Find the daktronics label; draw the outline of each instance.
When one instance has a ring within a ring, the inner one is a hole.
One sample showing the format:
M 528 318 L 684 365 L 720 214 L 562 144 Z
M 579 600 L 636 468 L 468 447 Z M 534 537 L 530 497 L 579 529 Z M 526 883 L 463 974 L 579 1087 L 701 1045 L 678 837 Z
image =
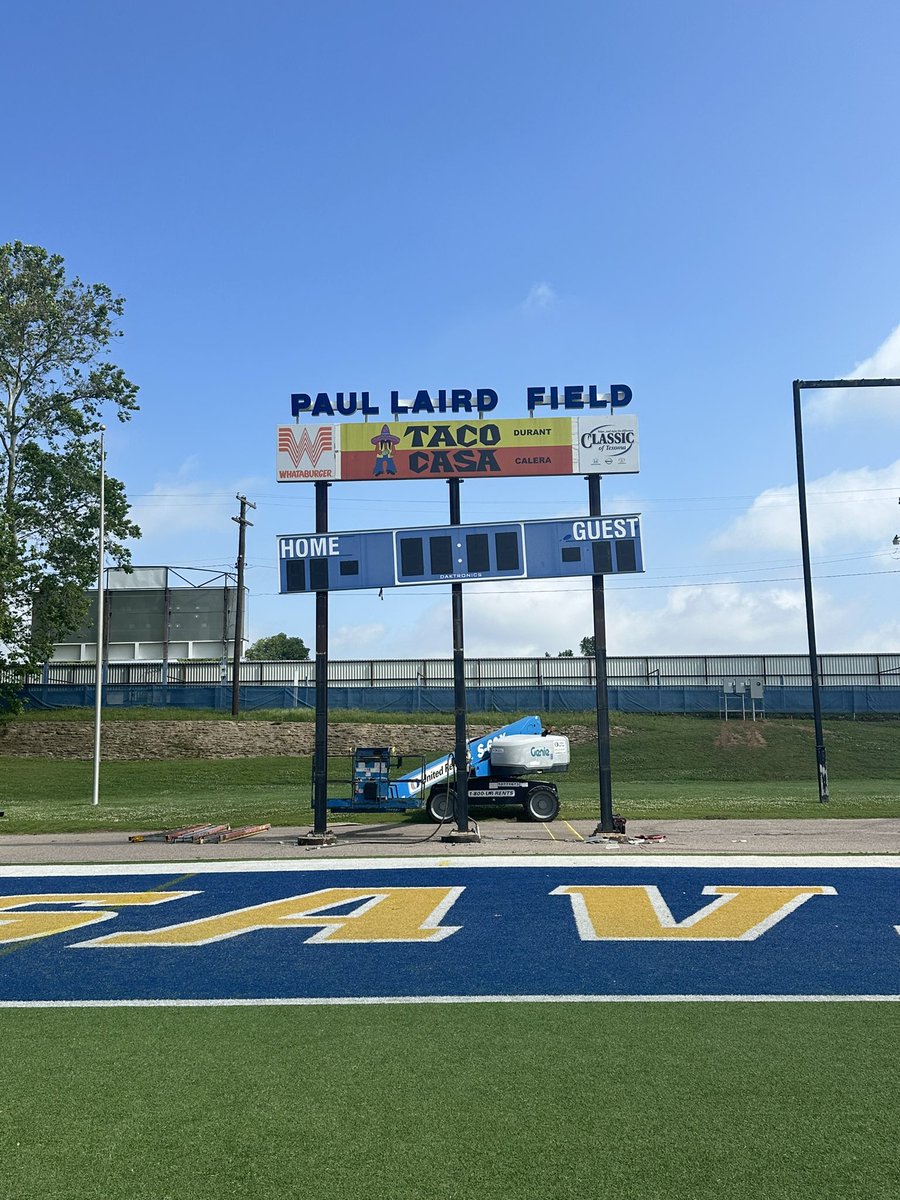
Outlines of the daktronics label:
M 488 477 L 553 476 L 583 473 L 633 473 L 639 470 L 636 416 L 602 418 L 557 417 L 496 420 L 379 422 L 324 426 L 286 425 L 278 426 L 276 475 L 279 482 L 337 479 L 345 480 L 446 478 L 456 476 Z

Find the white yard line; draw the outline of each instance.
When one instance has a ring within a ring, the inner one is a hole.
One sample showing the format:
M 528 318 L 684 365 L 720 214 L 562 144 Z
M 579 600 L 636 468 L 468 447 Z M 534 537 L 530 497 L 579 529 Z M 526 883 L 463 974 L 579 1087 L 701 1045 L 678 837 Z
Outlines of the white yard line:
M 616 852 L 615 857 L 589 858 L 579 855 L 480 856 L 471 858 L 424 857 L 410 858 L 307 858 L 295 860 L 231 860 L 223 862 L 180 862 L 136 863 L 0 865 L 0 878 L 47 877 L 80 877 L 169 875 L 180 866 L 193 874 L 352 871 L 416 870 L 436 868 L 457 870 L 545 868 L 603 870 L 641 867 L 694 868 L 770 868 L 774 870 L 797 868 L 841 869 L 846 868 L 900 868 L 900 855 L 735 855 L 688 855 L 634 854 Z
M 832 994 L 786 994 L 736 995 L 732 994 L 618 995 L 497 994 L 492 995 L 317 997 L 226 999 L 163 999 L 0 1001 L 0 1009 L 17 1008 L 221 1007 L 252 1006 L 317 1006 L 536 1003 L 823 1003 L 900 1002 L 900 994 L 836 995 Z

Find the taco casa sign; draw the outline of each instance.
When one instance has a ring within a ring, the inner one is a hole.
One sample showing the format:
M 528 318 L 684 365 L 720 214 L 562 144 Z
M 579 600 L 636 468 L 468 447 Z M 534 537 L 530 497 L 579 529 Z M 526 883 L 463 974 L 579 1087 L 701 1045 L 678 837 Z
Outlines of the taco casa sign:
M 639 469 L 637 419 L 614 411 L 631 400 L 631 392 L 621 384 L 602 396 L 596 388 L 555 388 L 527 389 L 532 418 L 490 419 L 483 415 L 496 405 L 496 393 L 489 390 L 419 393 L 410 407 L 424 409 L 428 396 L 429 415 L 390 422 L 372 421 L 328 425 L 294 424 L 277 427 L 276 480 L 283 483 L 328 480 L 410 479 L 464 477 L 556 476 L 583 473 L 636 473 Z M 322 416 L 327 400 L 330 416 L 355 404 L 353 411 L 378 412 L 367 393 L 337 393 L 333 400 L 321 392 L 314 401 L 307 393 L 299 396 L 312 416 L 317 405 Z M 460 406 L 471 403 L 476 416 L 466 420 L 434 418 L 434 410 L 441 404 Z M 578 411 L 592 415 L 546 415 L 537 408 L 545 403 L 551 412 Z M 399 401 L 398 393 L 392 393 L 391 408 Z

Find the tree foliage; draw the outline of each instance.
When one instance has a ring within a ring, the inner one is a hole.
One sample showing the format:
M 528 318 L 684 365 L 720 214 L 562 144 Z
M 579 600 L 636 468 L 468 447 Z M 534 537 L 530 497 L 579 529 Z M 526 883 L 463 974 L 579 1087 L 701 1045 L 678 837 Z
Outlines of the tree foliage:
M 245 657 L 250 660 L 262 661 L 267 660 L 286 660 L 290 661 L 307 660 L 309 656 L 309 650 L 301 638 L 280 632 L 260 639 L 254 643 L 247 649 Z
M 111 341 L 122 334 L 117 325 L 125 304 L 103 284 L 85 284 L 76 277 L 67 280 L 63 258 L 42 248 L 17 242 L 0 245 L 0 668 L 19 676 L 49 658 L 53 642 L 83 621 L 88 607 L 84 591 L 96 578 L 100 470 L 99 437 L 104 411 L 111 409 L 123 423 L 136 411 L 137 388 L 108 358 Z M 106 551 L 119 566 L 130 561 L 122 540 L 140 534 L 128 517 L 128 505 L 121 481 L 106 477 Z
M 592 657 L 595 655 L 595 639 L 593 635 L 581 638 L 580 647 L 580 655 Z

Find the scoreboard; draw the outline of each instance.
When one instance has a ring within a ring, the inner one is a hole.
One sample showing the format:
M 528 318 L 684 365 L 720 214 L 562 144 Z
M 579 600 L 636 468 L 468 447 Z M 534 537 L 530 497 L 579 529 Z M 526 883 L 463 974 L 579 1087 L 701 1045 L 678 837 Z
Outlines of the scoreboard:
M 396 530 L 283 535 L 278 538 L 279 584 L 280 593 L 356 590 L 438 583 L 471 582 L 500 579 L 553 578 L 643 572 L 640 515 L 616 515 L 583 518 L 400 529 Z

